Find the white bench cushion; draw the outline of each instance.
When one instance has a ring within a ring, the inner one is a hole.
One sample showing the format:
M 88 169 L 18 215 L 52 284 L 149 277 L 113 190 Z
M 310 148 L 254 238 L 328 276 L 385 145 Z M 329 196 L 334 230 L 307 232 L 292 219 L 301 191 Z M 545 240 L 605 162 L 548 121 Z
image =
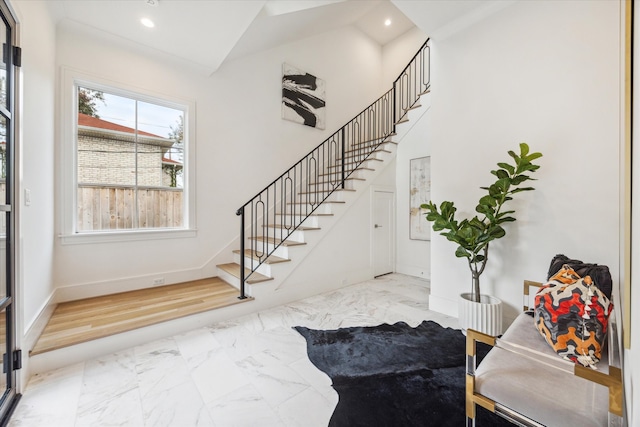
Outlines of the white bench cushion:
M 522 312 L 501 339 L 506 344 L 514 344 L 514 348 L 521 346 L 530 350 L 519 350 L 519 354 L 502 348 L 494 347 L 479 365 L 476 371 L 475 391 L 548 427 L 559 426 L 590 426 L 597 427 L 606 426 L 608 421 L 608 388 L 576 376 L 569 372 L 548 365 L 566 366 L 565 362 L 554 352 L 535 328 L 532 317 Z M 606 371 L 607 357 L 603 354 L 603 359 L 599 364 L 599 370 Z M 524 356 L 525 352 L 536 361 Z

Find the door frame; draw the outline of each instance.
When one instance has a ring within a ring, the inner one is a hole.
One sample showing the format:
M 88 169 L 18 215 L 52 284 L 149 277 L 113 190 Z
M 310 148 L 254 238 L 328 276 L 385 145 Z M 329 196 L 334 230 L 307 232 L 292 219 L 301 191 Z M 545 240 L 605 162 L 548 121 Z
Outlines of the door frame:
M 6 425 L 21 396 L 20 391 L 20 375 L 16 372 L 22 366 L 22 354 L 18 351 L 21 327 L 19 314 L 22 307 L 18 296 L 19 236 L 19 179 L 20 174 L 19 139 L 20 128 L 19 119 L 19 92 L 20 82 L 19 63 L 13 62 L 19 60 L 19 56 L 15 56 L 14 48 L 19 47 L 19 26 L 17 17 L 10 4 L 10 0 L 0 0 L 0 10 L 10 31 L 10 38 L 7 42 L 10 48 L 7 55 L 7 97 L 9 101 L 8 109 L 10 116 L 6 132 L 7 136 L 6 144 L 7 148 L 7 168 L 6 189 L 11 210 L 7 214 L 9 218 L 5 239 L 6 261 L 6 294 L 9 300 L 6 310 L 7 314 L 6 329 L 7 333 L 6 346 L 6 358 L 7 382 L 5 390 L 0 390 L 0 425 Z
M 392 214 L 390 219 L 391 237 L 391 245 L 390 250 L 393 261 L 392 264 L 392 273 L 396 271 L 396 264 L 397 214 L 397 205 L 396 188 L 389 186 L 372 185 L 370 188 L 370 218 L 369 222 L 370 226 L 370 239 L 371 243 L 370 248 L 370 260 L 372 276 L 375 277 L 375 252 L 375 236 L 374 229 L 375 221 L 374 217 L 376 192 L 387 193 L 393 194 L 393 199 Z

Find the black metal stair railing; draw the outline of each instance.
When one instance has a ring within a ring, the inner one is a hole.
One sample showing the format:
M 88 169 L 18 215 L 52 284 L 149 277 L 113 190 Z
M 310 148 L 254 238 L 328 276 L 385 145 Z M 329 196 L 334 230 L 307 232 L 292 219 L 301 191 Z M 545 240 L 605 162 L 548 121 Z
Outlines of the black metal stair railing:
M 395 133 L 395 127 L 416 104 L 420 96 L 430 90 L 429 40 L 427 40 L 394 82 L 393 87 L 261 191 L 236 211 L 240 221 L 240 299 L 245 299 L 245 282 L 302 224 L 311 215 L 336 191 L 345 189 L 345 183 Z

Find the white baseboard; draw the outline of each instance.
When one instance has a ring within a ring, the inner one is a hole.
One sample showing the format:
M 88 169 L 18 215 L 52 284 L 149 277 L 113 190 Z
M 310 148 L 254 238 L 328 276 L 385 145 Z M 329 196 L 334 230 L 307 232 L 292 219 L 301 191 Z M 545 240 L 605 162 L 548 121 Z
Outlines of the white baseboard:
M 439 297 L 438 296 L 430 295 L 429 298 L 429 310 L 430 310 L 450 316 L 458 318 L 458 305 L 457 301 Z
M 22 348 L 28 351 L 34 347 L 37 340 L 43 331 L 50 319 L 57 305 L 53 292 L 42 306 L 37 316 L 27 327 L 21 342 Z
M 396 272 L 402 274 L 420 278 L 427 280 L 430 280 L 430 269 L 417 266 L 401 264 L 402 263 L 396 263 Z
M 95 282 L 57 287 L 54 292 L 54 301 L 58 303 L 129 291 L 138 290 L 158 286 L 168 285 L 202 279 L 204 278 L 201 267 L 190 269 L 160 272 L 148 275 L 127 277 Z M 155 279 L 162 278 L 165 283 L 159 284 L 153 284 Z
M 50 319 L 57 305 L 54 301 L 54 294 L 52 293 L 48 299 L 44 303 L 37 316 L 29 325 L 25 331 L 20 343 L 20 347 L 23 351 L 22 362 L 22 368 L 19 372 L 20 378 L 18 383 L 19 385 L 19 393 L 27 385 L 28 381 L 32 374 L 30 362 L 30 358 L 28 354 L 34 347 L 37 341 Z

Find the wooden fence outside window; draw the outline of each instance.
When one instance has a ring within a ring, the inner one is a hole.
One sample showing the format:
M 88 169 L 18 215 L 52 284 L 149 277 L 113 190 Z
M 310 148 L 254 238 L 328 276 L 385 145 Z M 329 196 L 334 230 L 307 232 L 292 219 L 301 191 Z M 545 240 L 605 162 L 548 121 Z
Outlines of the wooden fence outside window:
M 137 228 L 178 228 L 183 226 L 183 189 L 179 188 L 159 187 L 137 187 L 137 207 L 136 204 L 136 188 L 128 186 L 79 184 L 77 199 L 77 232 L 90 231 L 128 229 L 136 228 L 135 218 L 137 209 L 138 221 Z

